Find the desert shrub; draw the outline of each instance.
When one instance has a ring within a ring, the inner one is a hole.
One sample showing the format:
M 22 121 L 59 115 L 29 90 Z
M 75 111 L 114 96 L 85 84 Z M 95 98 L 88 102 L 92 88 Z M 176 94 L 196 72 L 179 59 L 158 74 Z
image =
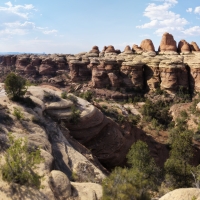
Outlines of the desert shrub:
M 24 116 L 20 108 L 18 108 L 14 107 L 13 115 L 18 119 L 18 120 L 23 119 Z
M 136 115 L 130 114 L 128 116 L 128 121 L 134 126 L 135 126 L 139 123 L 141 118 L 140 115 Z
M 61 98 L 66 99 L 67 98 L 67 94 L 66 91 L 63 91 L 61 94 Z
M 92 99 L 93 93 L 91 91 L 87 91 L 80 94 L 81 99 L 82 98 L 90 102 Z
M 103 200 L 114 200 L 112 199 L 119 200 L 131 200 L 129 199 L 138 200 L 150 200 L 150 199 L 147 188 L 148 188 L 148 184 L 149 184 L 147 180 L 143 179 L 142 175 L 139 171 L 135 170 L 131 170 L 126 168 L 119 168 L 119 167 L 114 169 L 110 176 L 106 178 L 103 182 Z
M 20 76 L 15 74 L 16 73 L 10 72 L 12 73 L 8 74 L 5 80 L 5 90 L 9 97 L 13 100 L 17 100 L 25 94 L 27 90 L 26 84 L 26 80 L 24 78 Z
M 148 121 L 152 121 L 153 119 L 157 120 L 157 122 L 162 126 L 159 126 L 163 129 L 169 128 L 168 127 L 172 120 L 172 116 L 169 113 L 170 104 L 167 102 L 159 100 L 160 101 L 154 102 L 147 100 L 144 106 L 142 107 L 141 112 L 144 117 L 145 115 L 144 119 L 146 119 Z
M 72 101 L 72 102 L 76 104 L 78 101 L 77 97 L 72 95 L 68 95 L 67 98 Z
M 80 118 L 80 112 L 81 114 L 80 110 L 79 110 L 74 106 L 76 105 L 72 105 L 71 108 L 71 113 L 72 111 L 69 121 L 70 123 L 75 124 L 79 122 Z
M 34 150 L 29 151 L 28 147 L 28 143 L 27 139 L 22 139 L 24 138 L 16 139 L 10 132 L 8 136 L 9 141 L 9 145 L 10 147 L 6 150 L 5 155 L 5 164 L 1 165 L 1 171 L 3 180 L 8 182 L 11 183 L 11 182 L 21 184 L 21 185 L 34 186 L 38 188 L 40 187 L 40 181 L 41 177 L 33 171 L 36 167 L 36 164 L 39 164 L 42 160 L 41 156 L 40 155 L 40 150 Z
M 190 102 L 191 100 L 191 96 L 188 89 L 182 86 L 181 86 L 177 89 L 176 94 L 174 101 L 177 103 L 183 103 Z

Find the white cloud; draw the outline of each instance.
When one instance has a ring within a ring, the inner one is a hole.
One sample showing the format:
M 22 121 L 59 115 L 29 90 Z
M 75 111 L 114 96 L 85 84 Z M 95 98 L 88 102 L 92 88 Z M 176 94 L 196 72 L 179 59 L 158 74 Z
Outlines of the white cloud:
M 189 8 L 185 11 L 190 13 L 194 10 L 192 8 Z
M 200 35 L 200 26 L 196 26 L 189 28 L 183 31 L 184 34 L 192 36 L 199 35 Z
M 54 29 L 52 30 L 46 30 L 42 32 L 45 34 L 51 34 L 59 32 L 58 31 Z
M 47 27 L 37 27 L 35 23 L 31 21 L 30 20 L 30 13 L 32 17 L 33 16 L 32 14 L 36 11 L 35 7 L 31 4 L 18 5 L 14 5 L 9 1 L 5 3 L 5 6 L 0 6 L 0 34 L 1 38 L 7 38 L 14 37 L 14 35 L 19 35 L 34 34 L 34 32 L 39 32 L 43 34 L 48 34 L 57 33 L 58 31 L 54 29 L 52 30 Z
M 180 15 L 173 12 L 170 9 L 175 6 L 178 2 L 177 0 L 162 0 L 163 3 L 158 5 L 159 4 L 151 3 L 147 6 L 143 15 L 146 17 L 148 17 L 150 20 L 151 21 L 142 25 L 137 26 L 137 28 L 145 29 L 148 28 L 152 28 L 156 29 L 155 34 L 159 35 L 159 36 L 166 32 L 170 31 L 171 32 L 175 32 L 184 30 L 184 26 L 188 24 L 188 22 L 184 17 L 183 19 Z
M 196 14 L 200 14 L 200 5 L 198 8 L 197 6 L 194 10 L 195 15 Z
M 34 9 L 34 6 L 32 4 L 18 5 L 13 5 L 10 1 L 4 4 L 6 5 L 4 7 L 0 6 L 0 13 L 4 15 L 4 16 L 17 17 L 15 16 L 22 18 L 27 19 L 29 18 L 29 14 L 31 14 L 27 11 L 30 11 Z

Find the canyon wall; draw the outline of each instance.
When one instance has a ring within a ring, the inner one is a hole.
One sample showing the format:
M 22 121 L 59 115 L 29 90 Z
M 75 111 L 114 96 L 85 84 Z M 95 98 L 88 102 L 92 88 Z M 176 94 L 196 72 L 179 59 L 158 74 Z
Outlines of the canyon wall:
M 190 89 L 191 92 L 195 91 L 200 93 L 200 51 L 198 46 L 194 41 L 190 44 L 186 41 L 182 39 L 176 47 L 176 42 L 171 34 L 165 33 L 162 38 L 158 52 L 156 52 L 153 43 L 150 39 L 143 40 L 140 46 L 136 45 L 133 45 L 132 50 L 130 46 L 126 46 L 123 52 L 118 51 L 111 45 L 106 47 L 100 52 L 98 47 L 94 46 L 91 51 L 73 55 L 60 54 L 46 55 L 14 55 L 0 56 L 0 73 L 3 74 L 6 69 L 14 70 L 27 78 L 43 77 L 42 81 L 46 81 L 51 82 L 53 77 L 55 77 L 53 81 L 59 84 L 63 82 L 62 75 L 67 74 L 70 78 L 72 82 L 91 81 L 93 88 L 110 88 L 112 89 L 127 88 L 134 90 L 140 90 L 153 91 L 160 87 L 163 90 L 170 93 L 174 93 L 181 88 Z

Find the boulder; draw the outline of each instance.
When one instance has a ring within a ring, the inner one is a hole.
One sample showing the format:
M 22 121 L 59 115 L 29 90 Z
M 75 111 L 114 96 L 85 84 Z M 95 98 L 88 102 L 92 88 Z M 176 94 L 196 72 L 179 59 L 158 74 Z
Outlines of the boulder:
M 153 43 L 152 40 L 148 39 L 146 39 L 142 41 L 140 47 L 144 52 L 155 52 L 155 48 Z
M 174 36 L 168 33 L 164 33 L 162 37 L 162 39 L 159 47 L 159 51 L 162 52 L 167 52 L 165 51 L 173 52 L 177 52 L 177 49 L 176 42 L 173 37 Z
M 135 53 L 140 54 L 144 53 L 143 52 L 142 48 L 135 44 L 132 46 L 132 49 Z
M 50 174 L 50 183 L 49 183 L 52 190 L 56 199 L 65 200 L 69 197 L 71 196 L 71 186 L 70 182 L 68 178 L 63 172 L 55 170 L 52 170 Z
M 114 46 L 111 45 L 107 47 L 105 51 L 105 53 L 115 53 L 115 49 Z
M 196 200 L 200 200 L 200 197 L 199 188 L 180 188 L 182 189 L 177 189 L 170 192 L 166 194 L 158 200 L 190 200 L 194 199 Z
M 79 183 L 73 182 L 71 183 L 75 191 L 74 192 L 74 196 L 78 196 L 80 199 L 81 200 L 101 200 L 103 195 L 102 186 L 98 184 L 92 183 Z

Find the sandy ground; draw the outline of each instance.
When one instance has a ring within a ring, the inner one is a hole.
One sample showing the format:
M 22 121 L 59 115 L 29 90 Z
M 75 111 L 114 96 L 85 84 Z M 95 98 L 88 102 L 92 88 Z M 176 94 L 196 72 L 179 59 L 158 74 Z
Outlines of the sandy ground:
M 4 84 L 2 83 L 0 83 L 0 97 L 5 96 L 6 96 L 6 94 L 4 88 Z

